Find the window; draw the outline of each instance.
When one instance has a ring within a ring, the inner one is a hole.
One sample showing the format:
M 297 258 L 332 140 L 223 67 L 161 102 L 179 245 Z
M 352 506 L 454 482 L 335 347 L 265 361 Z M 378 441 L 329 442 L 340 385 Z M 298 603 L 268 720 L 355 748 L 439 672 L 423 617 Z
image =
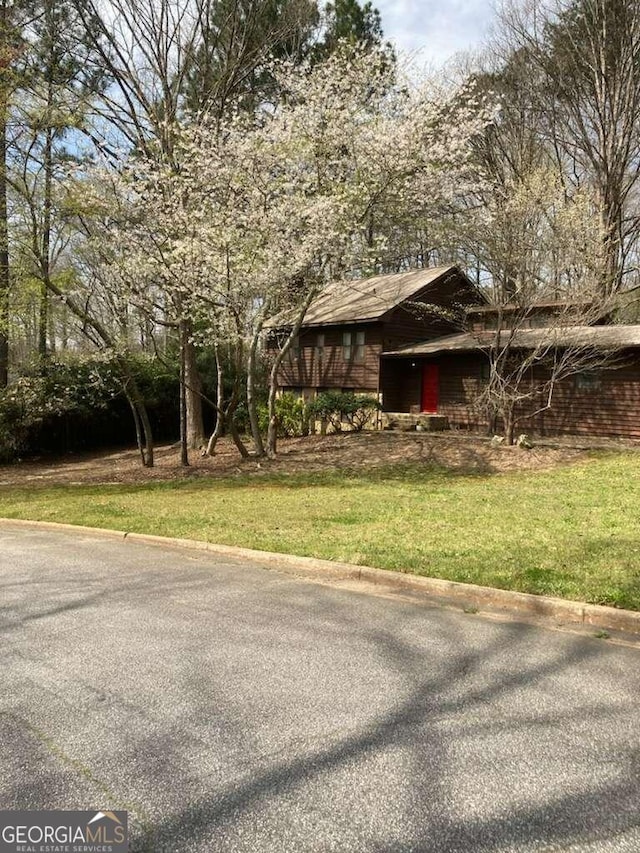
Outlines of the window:
M 602 383 L 601 372 L 597 370 L 585 370 L 575 375 L 575 389 L 580 392 L 587 393 L 593 393 L 599 391 L 601 388 Z
M 290 348 L 288 352 L 290 362 L 297 362 L 300 357 L 300 345 L 299 336 L 295 336 L 292 340 Z
M 324 357 L 325 336 L 322 332 L 317 335 L 316 346 L 316 356 L 318 361 L 322 361 Z
M 552 317 L 543 313 L 538 313 L 533 315 L 530 319 L 530 324 L 531 328 L 544 328 L 550 325 L 551 320 L 552 322 Z
M 344 332 L 342 341 L 343 351 L 343 357 L 345 361 L 363 362 L 365 357 L 365 331 L 358 331 L 356 332 Z
M 344 332 L 343 335 L 342 345 L 343 349 L 343 357 L 345 361 L 350 361 L 352 356 L 352 332 Z

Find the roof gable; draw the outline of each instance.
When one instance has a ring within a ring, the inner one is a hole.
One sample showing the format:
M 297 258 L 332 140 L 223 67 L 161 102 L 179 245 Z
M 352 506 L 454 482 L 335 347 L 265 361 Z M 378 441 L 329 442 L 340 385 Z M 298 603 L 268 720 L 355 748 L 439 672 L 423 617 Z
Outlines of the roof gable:
M 404 302 L 424 295 L 432 285 L 444 278 L 447 274 L 454 275 L 462 283 L 468 285 L 469 291 L 475 293 L 478 302 L 483 299 L 468 278 L 455 266 L 436 267 L 380 276 L 364 279 L 337 282 L 330 285 L 312 302 L 306 313 L 302 327 L 372 322 L 381 321 L 388 314 Z

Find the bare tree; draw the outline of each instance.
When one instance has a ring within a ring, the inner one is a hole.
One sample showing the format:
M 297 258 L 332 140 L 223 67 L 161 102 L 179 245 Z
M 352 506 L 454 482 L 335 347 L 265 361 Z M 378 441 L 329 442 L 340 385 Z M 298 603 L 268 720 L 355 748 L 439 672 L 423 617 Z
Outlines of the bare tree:
M 464 325 L 476 347 L 486 354 L 486 374 L 477 402 L 495 431 L 503 426 L 507 443 L 513 443 L 516 426 L 550 408 L 559 383 L 584 370 L 600 368 L 613 361 L 615 346 L 599 347 L 591 327 L 613 312 L 616 288 L 604 287 L 609 259 L 597 192 L 587 187 L 571 188 L 527 119 L 515 120 L 510 106 L 476 144 L 480 191 L 465 196 L 451 224 L 453 242 L 477 259 L 481 284 L 490 302 L 487 311 L 471 311 Z
M 525 6 L 509 5 L 503 17 L 506 32 L 516 53 L 520 53 L 536 81 L 535 96 L 540 106 L 541 130 L 546 133 L 568 184 L 591 187 L 597 196 L 605 261 L 602 268 L 600 287 L 605 294 L 621 290 L 630 267 L 635 267 L 634 257 L 640 232 L 640 214 L 637 195 L 640 182 L 640 6 L 633 0 L 535 0 Z
M 487 325 L 471 332 L 478 348 L 486 357 L 486 376 L 484 384 L 475 399 L 475 404 L 488 421 L 491 431 L 495 432 L 502 427 L 506 444 L 513 445 L 518 427 L 524 424 L 532 424 L 543 413 L 552 409 L 559 386 L 568 379 L 580 373 L 612 368 L 616 366 L 621 348 L 614 336 L 600 334 L 611 332 L 610 328 L 593 325 L 601 318 L 605 307 L 600 300 L 594 303 L 539 303 L 502 305 L 486 315 Z
M 523 51 L 508 49 L 505 57 L 501 43 L 496 41 L 482 58 L 479 70 L 476 63 L 467 73 L 475 90 L 486 97 L 491 97 L 500 105 L 494 118 L 473 141 L 474 161 L 480 177 L 473 192 L 461 197 L 460 202 L 466 210 L 461 219 L 456 216 L 448 223 L 450 231 L 449 242 L 462 250 L 460 259 L 463 265 L 476 269 L 478 280 L 490 273 L 493 288 L 500 299 L 509 300 L 521 286 L 519 257 L 522 247 L 523 231 L 528 224 L 509 210 L 515 188 L 527 183 L 532 175 L 552 171 L 554 166 L 553 149 L 541 131 L 542 119 L 536 97 L 537 81 Z M 495 229 L 490 233 L 481 228 L 473 212 L 489 208 L 497 220 Z M 465 227 L 470 213 L 473 224 L 473 234 Z M 491 241 L 501 244 L 490 248 L 485 244 Z

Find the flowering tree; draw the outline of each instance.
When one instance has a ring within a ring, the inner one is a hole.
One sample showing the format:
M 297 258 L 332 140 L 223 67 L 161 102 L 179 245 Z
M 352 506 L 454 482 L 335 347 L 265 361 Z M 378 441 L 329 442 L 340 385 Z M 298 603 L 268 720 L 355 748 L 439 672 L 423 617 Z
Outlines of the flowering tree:
M 230 353 L 236 378 L 246 371 L 247 388 L 234 387 L 234 402 L 245 396 L 256 453 L 265 452 L 255 408 L 256 366 L 265 324 L 278 316 L 287 331 L 270 372 L 268 453 L 275 453 L 275 398 L 277 370 L 303 320 L 308 305 L 326 283 L 345 274 L 374 269 L 386 252 L 383 228 L 374 228 L 371 223 L 414 204 L 418 197 L 431 199 L 434 211 L 467 185 L 471 138 L 487 123 L 486 112 L 461 93 L 399 85 L 386 54 L 352 48 L 317 65 L 276 64 L 271 68 L 277 94 L 272 103 L 262 103 L 254 113 L 239 112 L 225 119 L 202 117 L 175 136 L 172 165 L 165 166 L 152 156 L 132 158 L 113 184 L 113 205 L 123 217 L 112 222 L 114 252 L 109 259 L 110 276 L 126 289 L 128 301 L 145 307 L 158 322 L 189 320 L 195 338 L 215 344 L 218 354 Z M 219 416 L 224 407 L 217 399 Z

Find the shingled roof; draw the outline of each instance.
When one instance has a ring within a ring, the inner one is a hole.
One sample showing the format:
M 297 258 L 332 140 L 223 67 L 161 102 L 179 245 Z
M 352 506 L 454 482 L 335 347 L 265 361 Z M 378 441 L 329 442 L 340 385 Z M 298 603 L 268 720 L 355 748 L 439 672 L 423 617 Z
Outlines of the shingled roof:
M 582 326 L 572 326 L 516 330 L 511 346 L 517 349 L 534 349 L 540 346 L 575 347 L 596 347 L 600 349 L 640 348 L 640 325 Z M 405 357 L 434 355 L 449 352 L 473 352 L 490 347 L 495 340 L 497 332 L 487 331 L 474 334 L 466 333 L 448 336 L 403 347 L 397 350 L 383 353 L 385 357 Z M 508 340 L 508 331 L 501 333 L 505 346 Z
M 449 275 L 455 275 L 465 280 L 464 274 L 455 266 L 436 267 L 380 276 L 364 279 L 337 282 L 329 285 L 309 306 L 303 323 L 304 327 L 380 321 L 389 313 L 405 301 L 421 296 L 432 285 Z M 273 328 L 286 323 L 285 317 L 281 315 L 272 320 L 268 325 Z M 470 290 L 474 286 L 469 282 Z

